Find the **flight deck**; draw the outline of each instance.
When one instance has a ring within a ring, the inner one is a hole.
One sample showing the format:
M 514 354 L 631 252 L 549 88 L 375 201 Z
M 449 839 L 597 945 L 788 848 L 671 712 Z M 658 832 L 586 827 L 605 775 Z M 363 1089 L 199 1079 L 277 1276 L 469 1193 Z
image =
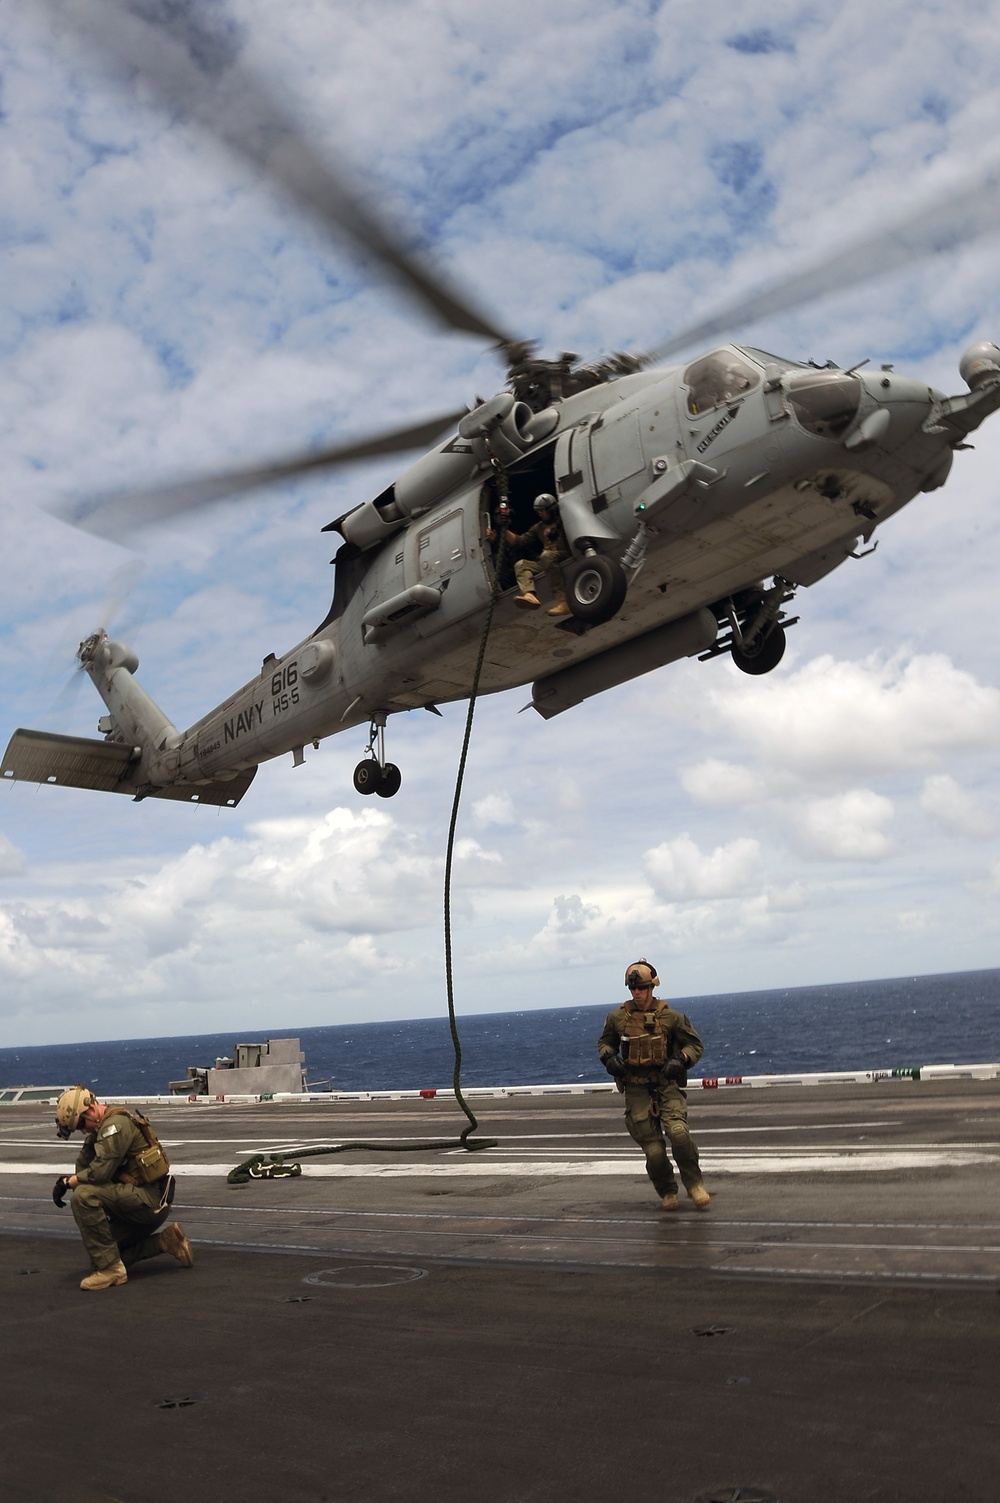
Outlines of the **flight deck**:
M 690 1092 L 690 1118 L 712 1200 L 710 1210 L 661 1211 L 613 1093 L 476 1097 L 481 1136 L 497 1138 L 495 1149 L 421 1148 L 456 1137 L 466 1122 L 450 1096 L 390 1101 L 176 1102 L 148 1108 L 179 1176 L 175 1210 L 196 1250 L 190 1272 L 165 1257 L 134 1267 L 127 1286 L 89 1295 L 76 1288 L 87 1267 L 70 1212 L 52 1206 L 51 1182 L 73 1162 L 73 1145 L 55 1140 L 48 1106 L 0 1111 L 0 1216 L 8 1354 L 3 1383 L 10 1446 L 0 1470 L 11 1503 L 52 1499 L 70 1435 L 75 1474 L 98 1503 L 160 1503 L 182 1494 L 219 1500 L 463 1499 L 531 1502 L 615 1498 L 640 1486 L 665 1503 L 742 1499 L 786 1503 L 964 1499 L 995 1503 L 1000 1449 L 1000 1081 L 899 1079 L 863 1085 Z M 67 1363 L 95 1361 L 129 1377 L 125 1430 L 155 1467 L 103 1448 L 84 1393 L 65 1377 Z M 230 1185 L 227 1172 L 257 1152 L 286 1154 L 302 1174 Z M 376 1146 L 297 1159 L 294 1150 L 355 1142 Z

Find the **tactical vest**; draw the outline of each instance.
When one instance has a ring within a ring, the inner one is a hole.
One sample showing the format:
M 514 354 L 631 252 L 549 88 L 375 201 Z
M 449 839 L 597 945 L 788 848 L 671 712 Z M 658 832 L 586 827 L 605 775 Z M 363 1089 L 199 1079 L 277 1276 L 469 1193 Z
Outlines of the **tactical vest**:
M 123 1115 L 142 1133 L 147 1146 L 138 1152 L 129 1154 L 117 1171 L 115 1178 L 118 1182 L 127 1183 L 137 1186 L 146 1186 L 163 1180 L 170 1172 L 170 1164 L 152 1125 L 144 1115 L 121 1106 L 111 1106 L 106 1110 L 105 1119 L 113 1115 Z
M 626 1017 L 620 1047 L 622 1057 L 627 1065 L 638 1068 L 651 1069 L 663 1066 L 667 1059 L 667 1040 L 662 1021 L 656 1011 L 652 1010 L 642 1012 L 626 1009 Z

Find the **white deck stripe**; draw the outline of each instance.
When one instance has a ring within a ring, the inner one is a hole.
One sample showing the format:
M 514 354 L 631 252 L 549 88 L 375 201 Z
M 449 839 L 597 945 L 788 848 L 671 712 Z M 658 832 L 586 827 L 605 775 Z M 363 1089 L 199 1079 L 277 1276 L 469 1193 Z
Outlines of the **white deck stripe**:
M 872 1149 L 852 1147 L 840 1154 L 808 1151 L 739 1153 L 704 1152 L 700 1159 L 707 1176 L 712 1173 L 770 1175 L 803 1173 L 818 1174 L 891 1172 L 906 1169 L 934 1170 L 995 1164 L 1000 1157 L 1000 1148 L 929 1145 L 910 1145 L 897 1148 Z M 644 1173 L 644 1161 L 637 1152 L 616 1157 L 561 1159 L 511 1159 L 492 1151 L 471 1154 L 458 1150 L 422 1163 L 351 1163 L 317 1164 L 305 1159 L 301 1164 L 303 1177 L 384 1179 L 442 1177 L 530 1177 L 601 1176 Z M 0 1175 L 49 1175 L 72 1172 L 72 1161 L 0 1161 Z M 236 1156 L 224 1163 L 175 1164 L 172 1171 L 179 1177 L 225 1177 L 238 1160 Z
M 737 1137 L 769 1133 L 798 1133 L 804 1131 L 834 1131 L 846 1133 L 857 1130 L 880 1130 L 901 1125 L 901 1119 L 883 1119 L 876 1121 L 845 1121 L 833 1123 L 781 1124 L 761 1126 L 696 1127 L 697 1139 L 721 1135 Z M 261 1146 L 259 1135 L 243 1138 L 231 1136 L 216 1138 L 202 1136 L 185 1139 L 160 1137 L 165 1148 L 223 1146 L 245 1147 L 263 1152 L 282 1152 L 291 1147 L 298 1148 L 328 1146 L 333 1142 L 354 1143 L 371 1141 L 371 1137 L 353 1137 L 345 1134 L 335 1140 L 327 1136 L 291 1139 Z M 605 1130 L 588 1132 L 550 1132 L 515 1134 L 493 1128 L 480 1128 L 484 1132 L 497 1133 L 502 1143 L 557 1142 L 565 1140 L 575 1142 L 596 1139 L 620 1140 L 622 1135 L 621 1121 L 616 1117 Z M 55 1135 L 38 1138 L 19 1138 L 13 1141 L 4 1141 L 3 1133 L 24 1130 L 0 1127 L 0 1147 L 53 1149 Z M 427 1139 L 428 1133 L 416 1135 L 393 1134 L 391 1142 L 416 1143 Z M 445 1137 L 448 1127 L 443 1126 L 441 1136 Z

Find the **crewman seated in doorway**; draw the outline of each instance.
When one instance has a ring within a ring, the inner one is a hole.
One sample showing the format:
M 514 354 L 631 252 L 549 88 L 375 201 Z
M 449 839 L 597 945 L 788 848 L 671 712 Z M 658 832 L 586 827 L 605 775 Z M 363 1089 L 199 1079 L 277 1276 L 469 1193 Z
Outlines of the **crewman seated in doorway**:
M 514 572 L 519 592 L 514 603 L 522 609 L 540 609 L 541 603 L 535 591 L 536 577 L 544 573 L 550 583 L 554 602 L 547 614 L 556 618 L 571 614 L 560 564 L 571 555 L 560 520 L 556 498 L 550 493 L 540 493 L 533 503 L 538 520 L 520 536 L 507 529 L 507 544 L 519 554 L 514 563 Z

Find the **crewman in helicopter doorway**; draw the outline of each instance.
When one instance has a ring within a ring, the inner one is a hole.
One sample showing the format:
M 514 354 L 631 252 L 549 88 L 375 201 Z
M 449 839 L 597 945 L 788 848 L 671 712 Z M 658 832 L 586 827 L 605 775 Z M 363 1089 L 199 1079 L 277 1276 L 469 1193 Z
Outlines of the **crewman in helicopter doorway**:
M 535 591 L 535 578 L 542 573 L 547 577 L 553 596 L 553 605 L 546 611 L 549 616 L 566 616 L 571 614 L 567 599 L 561 565 L 571 555 L 562 526 L 555 496 L 544 492 L 536 496 L 533 504 L 538 520 L 521 535 L 508 530 L 507 539 L 510 546 L 518 555 L 514 563 L 514 572 L 519 591 L 513 602 L 522 609 L 539 609 L 541 603 Z
M 624 978 L 631 998 L 608 1014 L 598 1044 L 599 1059 L 625 1096 L 625 1119 L 629 1133 L 646 1155 L 646 1171 L 665 1211 L 678 1210 L 678 1188 L 666 1138 L 686 1192 L 697 1210 L 707 1209 L 711 1199 L 701 1176 L 698 1152 L 687 1126 L 686 1071 L 702 1057 L 703 1045 L 689 1018 L 652 994 L 660 983 L 654 966 L 644 957 L 628 966 Z
M 58 1138 L 67 1139 L 78 1129 L 85 1137 L 72 1174 L 58 1177 L 52 1193 L 54 1203 L 62 1208 L 67 1193 L 72 1193 L 71 1209 L 92 1264 L 92 1272 L 79 1285 L 84 1291 L 97 1291 L 127 1283 L 127 1266 L 167 1252 L 186 1268 L 193 1265 L 192 1249 L 181 1225 L 175 1222 L 160 1230 L 169 1215 L 175 1185 L 169 1162 L 150 1122 L 140 1113 L 122 1106 L 101 1104 L 88 1087 L 79 1084 L 59 1096 L 55 1119 Z

